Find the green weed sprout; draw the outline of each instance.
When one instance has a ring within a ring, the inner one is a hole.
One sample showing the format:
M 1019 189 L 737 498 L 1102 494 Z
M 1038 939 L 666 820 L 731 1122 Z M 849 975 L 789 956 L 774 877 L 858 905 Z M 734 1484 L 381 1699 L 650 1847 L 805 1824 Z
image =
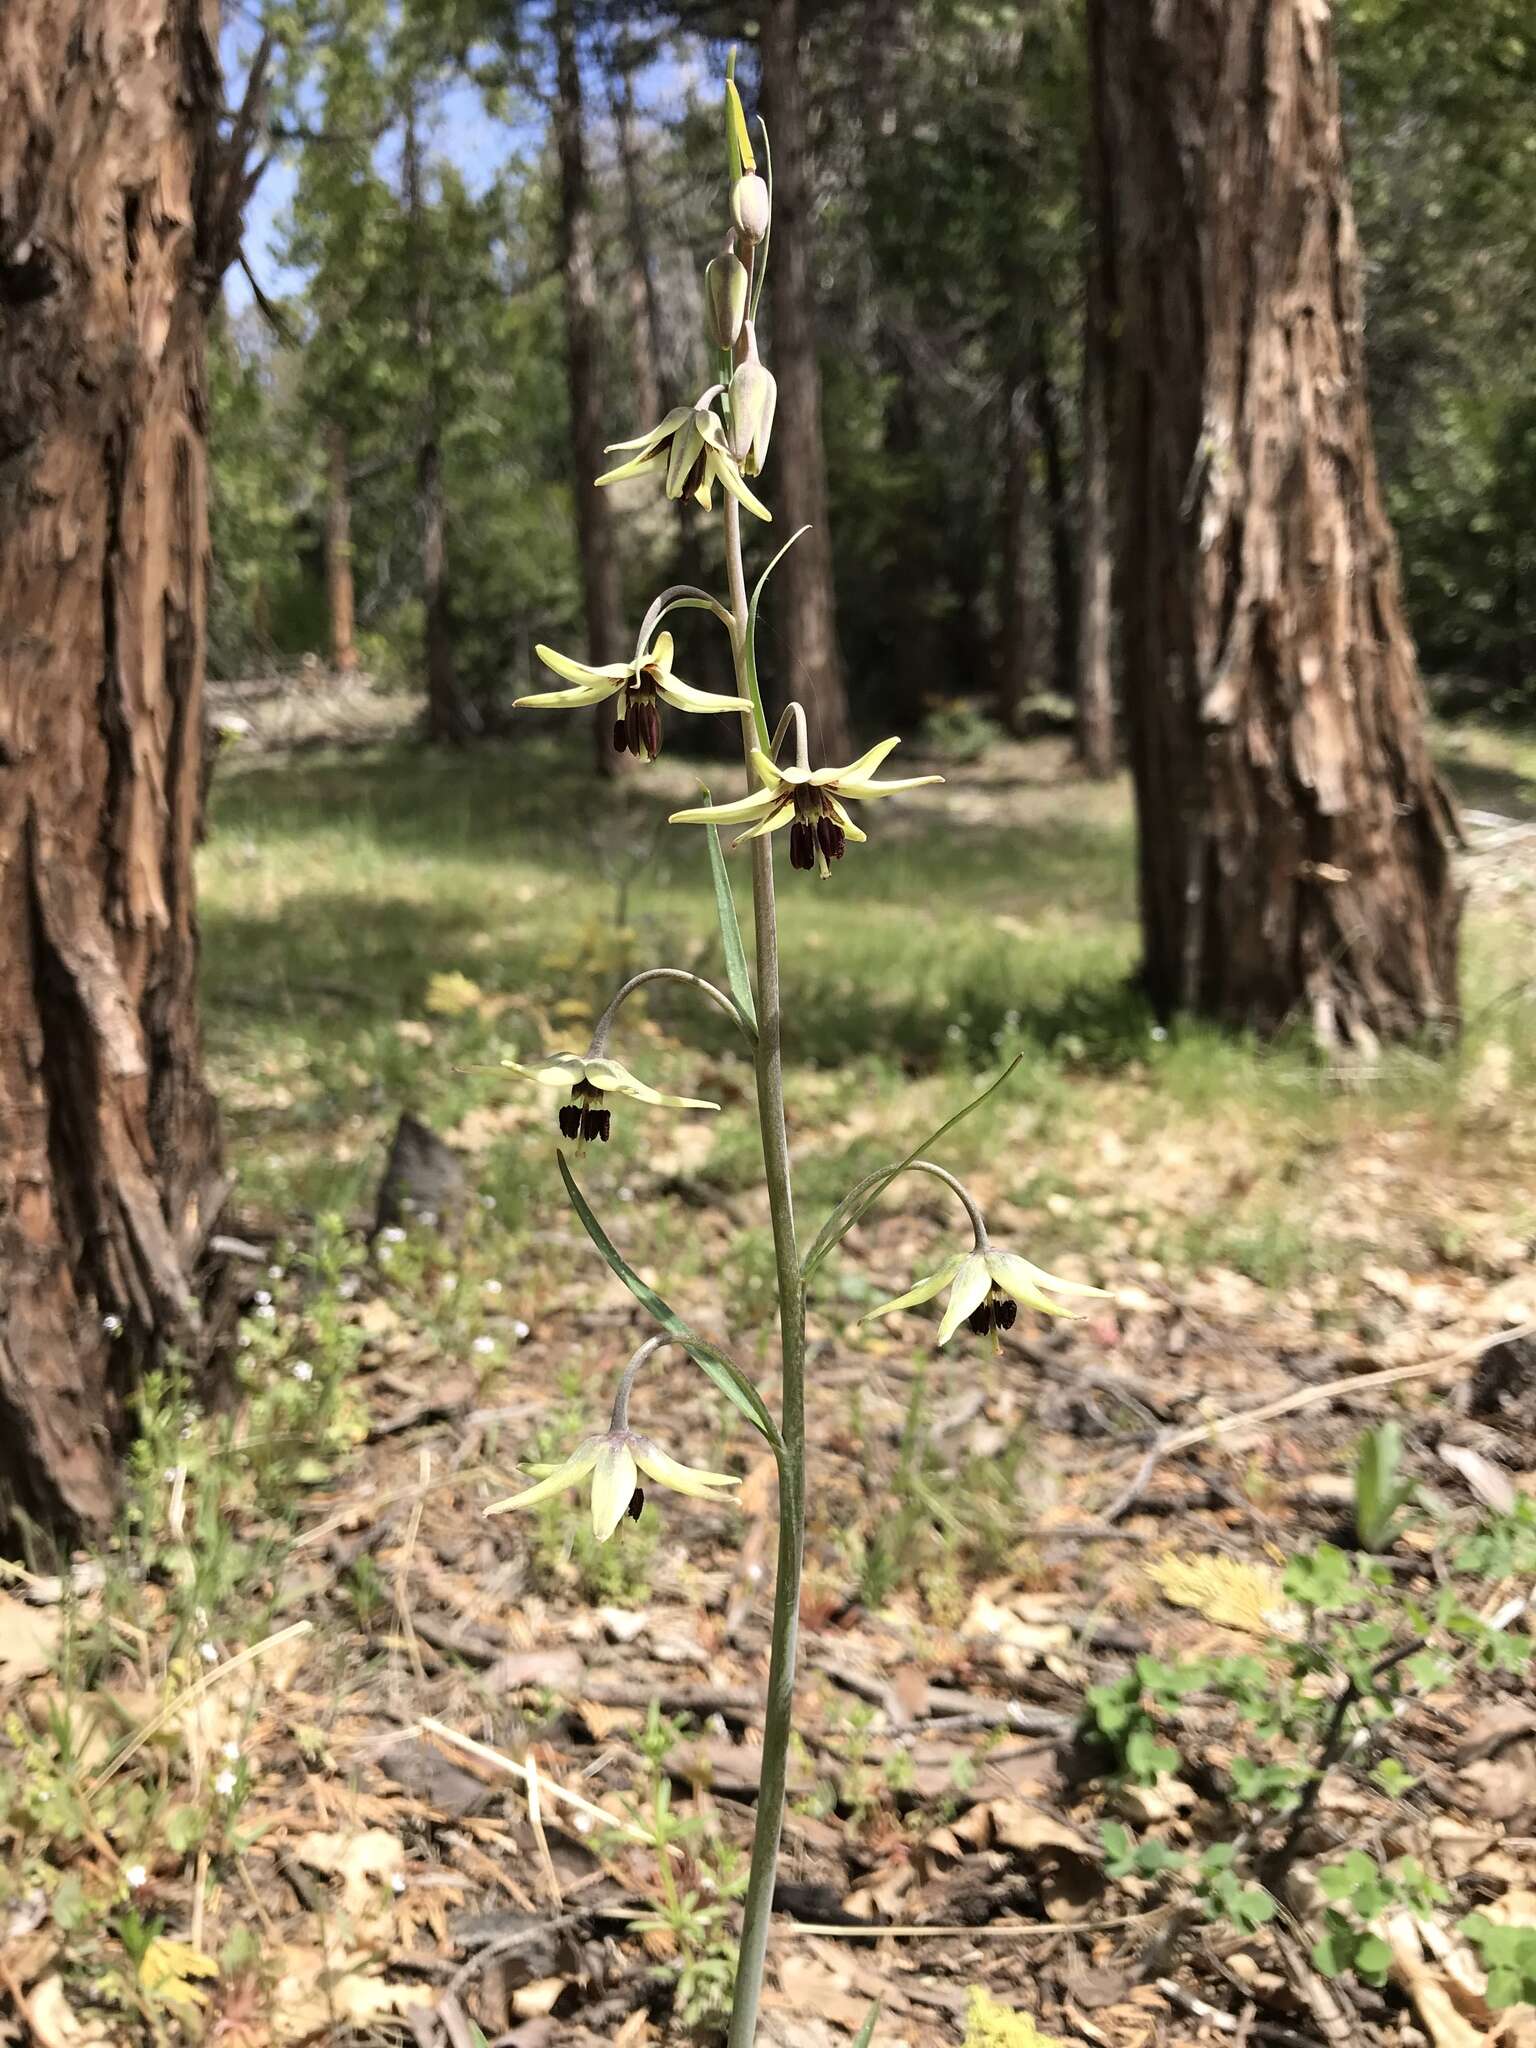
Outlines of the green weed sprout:
M 921 1157 L 1003 1085 L 1011 1068 L 910 1153 L 860 1181 L 838 1204 L 803 1253 L 797 1236 L 781 1064 L 781 1002 L 773 839 L 785 833 L 791 869 L 829 879 L 849 846 L 867 843 L 853 809 L 937 783 L 941 776 L 879 777 L 897 739 L 886 739 L 844 767 L 812 764 L 804 709 L 793 702 L 770 733 L 756 667 L 756 624 L 766 583 L 797 533 L 777 551 L 749 594 L 742 546 L 741 511 L 768 523 L 773 513 L 746 481 L 759 477 L 769 454 L 777 392 L 757 345 L 756 322 L 771 241 L 772 177 L 765 130 L 760 174 L 730 63 L 725 92 L 729 224 L 705 276 L 705 330 L 719 357 L 715 382 L 646 431 L 609 447 L 622 460 L 596 482 L 600 486 L 653 476 L 668 497 L 712 509 L 718 486 L 728 588 L 725 600 L 689 584 L 664 589 L 642 618 L 632 662 L 592 666 L 540 645 L 537 655 L 564 686 L 518 700 L 533 710 L 579 709 L 612 704 L 614 749 L 652 762 L 662 748 L 664 714 L 738 716 L 747 786 L 739 798 L 680 809 L 669 822 L 705 831 L 728 987 L 681 969 L 655 966 L 623 983 L 601 1017 L 588 1047 L 506 1065 L 524 1080 L 569 1091 L 558 1113 L 559 1134 L 578 1152 L 609 1140 L 616 1103 L 683 1113 L 717 1107 L 701 1098 L 663 1096 L 608 1053 L 628 997 L 659 979 L 682 983 L 729 1014 L 751 1049 L 773 1247 L 782 1372 L 778 1415 L 730 1356 L 687 1324 L 627 1263 L 588 1204 L 564 1150 L 556 1154 L 568 1197 L 595 1246 L 661 1329 L 625 1368 L 608 1432 L 583 1438 L 560 1463 L 534 1469 L 534 1483 L 488 1511 L 530 1509 L 559 1491 L 591 1482 L 594 1536 L 605 1543 L 641 1507 L 641 1480 L 717 1501 L 731 1480 L 687 1466 L 629 1427 L 629 1403 L 643 1365 L 663 1344 L 679 1345 L 768 1443 L 779 1467 L 779 1522 L 772 1644 L 755 1833 L 731 2007 L 729 2048 L 751 2048 L 755 2039 L 791 1745 L 805 1509 L 805 1328 L 807 1285 L 822 1262 L 899 1174 L 921 1170 L 944 1183 L 966 1210 L 973 1242 L 880 1311 L 889 1314 L 951 1289 L 940 1341 L 949 1341 L 963 1320 L 978 1335 L 1007 1330 L 1020 1306 L 1064 1314 L 1055 1296 L 1084 1292 L 991 1245 L 979 1207 L 955 1177 Z M 708 612 L 728 634 L 737 689 L 732 697 L 700 690 L 676 675 L 668 617 L 685 609 Z M 753 961 L 749 966 L 720 834 L 750 847 Z
M 1403 1442 L 1400 1425 L 1389 1420 L 1364 1432 L 1358 1445 L 1354 1475 L 1354 1514 L 1357 1539 L 1363 1551 L 1374 1554 L 1390 1549 L 1398 1535 L 1400 1512 L 1413 1500 L 1416 1490 L 1413 1480 L 1403 1480 L 1401 1469 Z

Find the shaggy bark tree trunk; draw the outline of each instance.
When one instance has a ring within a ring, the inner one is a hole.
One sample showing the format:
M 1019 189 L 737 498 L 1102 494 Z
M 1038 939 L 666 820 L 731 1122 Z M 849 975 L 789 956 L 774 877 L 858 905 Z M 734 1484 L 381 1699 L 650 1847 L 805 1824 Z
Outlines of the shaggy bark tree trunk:
M 331 667 L 339 675 L 356 671 L 358 659 L 355 643 L 355 607 L 351 539 L 351 515 L 347 439 L 344 427 L 333 423 L 326 428 L 327 476 L 325 531 L 325 560 Z
M 414 97 L 408 97 L 405 112 L 403 166 L 412 292 L 413 339 L 423 379 L 416 456 L 428 734 L 434 740 L 458 746 L 478 729 L 460 691 L 455 661 L 440 436 L 441 426 L 434 301 Z
M 567 334 L 567 363 L 574 490 L 584 594 L 589 663 L 599 665 L 630 658 L 633 649 L 623 648 L 623 590 L 615 527 L 609 497 L 593 483 L 606 466 L 600 330 L 590 189 L 585 150 L 583 93 L 571 0 L 560 0 L 554 15 L 557 93 L 554 122 L 559 171 L 559 229 Z M 597 705 L 593 722 L 594 763 L 600 775 L 615 775 L 621 758 L 612 747 L 613 718 L 610 705 Z M 654 424 L 648 416 L 638 426 Z
M 7 965 L 0 1000 L 0 1491 L 4 1509 L 56 1524 L 101 1527 L 110 1516 L 131 1388 L 174 1345 L 196 1369 L 214 1333 L 198 1304 L 214 1274 L 205 1253 L 225 1192 L 214 1106 L 202 1074 L 192 867 L 203 793 L 203 689 L 208 564 L 205 331 L 209 301 L 237 243 L 256 93 L 221 149 L 217 8 L 203 0 L 6 0 L 0 72 L 0 937 Z
M 1115 770 L 1115 750 L 1112 639 L 1113 627 L 1108 408 L 1111 340 L 1105 314 L 1106 283 L 1105 254 L 1108 231 L 1091 149 L 1086 184 L 1089 220 L 1084 247 L 1084 326 L 1081 383 L 1080 570 L 1075 692 L 1077 753 L 1084 772 L 1094 779 L 1108 779 Z
M 805 704 L 820 761 L 839 763 L 852 757 L 851 724 L 837 634 L 811 258 L 812 192 L 799 53 L 799 0 L 768 0 L 761 16 L 760 53 L 763 92 L 773 151 L 774 213 L 766 304 L 771 325 L 769 364 L 778 381 L 778 399 L 768 482 L 775 497 L 775 529 L 787 536 L 804 525 L 810 528 L 784 558 L 774 579 L 781 592 L 777 616 L 783 619 L 784 658 L 773 678 L 780 701 L 797 696 Z
M 610 98 L 622 182 L 627 240 L 625 259 L 634 400 L 637 417 L 647 425 L 661 417 L 663 409 L 660 381 L 662 350 L 662 320 L 654 276 L 648 216 L 643 192 L 640 143 L 636 128 L 633 72 L 636 59 L 632 45 L 625 45 L 618 58 L 618 76 L 611 81 Z
M 1119 373 L 1115 414 L 1125 701 L 1140 823 L 1140 881 L 1147 989 L 1160 1011 L 1188 1010 L 1268 1031 L 1300 1013 L 1323 1046 L 1361 1049 L 1456 1022 L 1459 897 L 1450 868 L 1455 819 L 1427 752 L 1422 693 L 1374 461 L 1362 356 L 1361 266 L 1342 147 L 1332 20 L 1322 0 L 1093 0 L 1095 93 L 1112 190 Z

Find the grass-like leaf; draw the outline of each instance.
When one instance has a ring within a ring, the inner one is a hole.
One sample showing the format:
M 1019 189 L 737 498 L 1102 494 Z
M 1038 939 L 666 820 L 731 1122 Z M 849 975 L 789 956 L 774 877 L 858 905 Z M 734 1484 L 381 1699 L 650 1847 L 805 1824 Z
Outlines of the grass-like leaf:
M 1005 1084 L 1023 1057 L 1017 1054 L 1000 1075 L 986 1088 L 893 1165 L 870 1174 L 855 1185 L 829 1215 L 802 1262 L 802 1275 L 807 1279 L 861 1217 L 879 1194 L 917 1159 L 927 1156 L 951 1130 L 974 1112 Z
M 717 917 L 724 955 L 729 990 L 738 1011 L 754 1037 L 757 1031 L 754 995 L 734 899 L 717 827 L 709 826 L 706 833 Z M 706 805 L 713 802 L 707 786 L 704 791 Z
M 607 1235 L 570 1171 L 564 1152 L 557 1152 L 558 1165 L 570 1200 L 587 1233 L 611 1270 L 616 1274 L 657 1323 L 675 1337 L 702 1370 L 736 1408 L 760 1432 L 778 1456 L 784 1446 L 782 1438 L 758 1391 L 724 1352 L 694 1331 L 686 1321 L 632 1270 Z

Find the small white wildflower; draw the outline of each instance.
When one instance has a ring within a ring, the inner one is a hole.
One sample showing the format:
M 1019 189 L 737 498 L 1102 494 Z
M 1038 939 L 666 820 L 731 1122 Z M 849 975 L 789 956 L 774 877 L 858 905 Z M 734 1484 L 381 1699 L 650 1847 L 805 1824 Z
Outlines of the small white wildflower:
M 269 1322 L 274 1321 L 276 1317 L 276 1310 L 272 1302 L 268 1301 L 258 1304 L 254 1312 L 257 1319 Z
M 123 1318 L 114 1313 L 108 1313 L 102 1317 L 102 1328 L 108 1335 L 115 1336 L 121 1334 L 124 1328 Z
M 458 1289 L 458 1275 L 451 1273 L 444 1273 L 439 1277 L 438 1284 L 439 1294 L 445 1297 L 452 1296 Z
M 1160 1025 L 1151 1027 L 1150 1036 L 1154 1043 L 1162 1043 L 1167 1040 L 1168 1034 L 1166 1028 Z
M 394 1256 L 393 1245 L 386 1243 L 378 1245 L 376 1252 L 376 1258 L 379 1264 L 387 1264 L 391 1262 Z
M 180 1439 L 184 1441 L 191 1439 L 194 1433 L 194 1426 L 190 1422 L 183 1425 L 179 1432 Z
M 424 1227 L 434 1229 L 437 1225 L 439 1219 L 436 1210 L 424 1209 L 420 1213 L 420 1220 Z
M 396 1897 L 401 1895 L 407 1890 L 407 1880 L 403 1874 L 397 1872 L 391 1875 L 391 1888 Z
M 164 1469 L 162 1476 L 164 1482 L 168 1485 L 174 1485 L 178 1478 L 181 1468 L 177 1467 L 169 1467 Z
M 494 1339 L 488 1335 L 480 1335 L 473 1340 L 472 1349 L 476 1352 L 482 1354 L 488 1354 L 494 1351 L 496 1347 Z
M 237 1780 L 234 1770 L 226 1769 L 219 1772 L 214 1780 L 214 1791 L 217 1796 L 224 1799 L 230 1799 L 235 1792 Z
M 199 1654 L 203 1661 L 211 1665 L 217 1662 L 219 1653 L 215 1645 L 210 1641 L 204 1641 L 199 1647 Z
M 130 1889 L 137 1890 L 146 1884 L 148 1876 L 146 1866 L 141 1862 L 137 1862 L 125 1868 L 124 1879 Z
M 358 1276 L 349 1273 L 343 1276 L 338 1284 L 337 1291 L 339 1297 L 344 1300 L 349 1301 L 355 1298 L 359 1290 L 359 1283 Z
M 314 1368 L 308 1360 L 299 1360 L 294 1363 L 291 1369 L 291 1374 L 294 1379 L 302 1383 L 309 1383 L 314 1378 Z
M 235 1741 L 231 1740 L 225 1742 L 221 1747 L 221 1753 L 229 1763 L 238 1763 L 240 1756 L 239 1746 Z
M 519 1319 L 514 1321 L 513 1326 L 514 1334 L 518 1341 L 525 1341 L 531 1334 L 531 1326 L 525 1321 Z
M 963 1039 L 964 1034 L 961 1026 L 957 1023 L 952 1023 L 946 1027 L 946 1039 L 951 1042 L 958 1043 Z
M 388 1226 L 380 1234 L 383 1241 L 389 1244 L 396 1244 L 404 1242 L 407 1234 L 404 1228 L 397 1226 Z
M 263 1289 L 257 1289 L 254 1294 L 253 1299 L 258 1306 L 264 1306 L 270 1304 L 272 1300 L 272 1296 L 269 1290 Z
M 503 1293 L 503 1284 L 499 1279 L 491 1278 L 483 1281 L 483 1291 L 488 1294 L 497 1295 Z
M 496 1198 L 490 1194 L 484 1194 L 481 1198 L 481 1202 L 484 1209 L 488 1211 L 494 1211 L 497 1206 Z
M 618 1198 L 621 1202 L 630 1203 L 635 1200 L 635 1193 L 632 1187 L 623 1184 L 618 1190 Z
M 285 1275 L 285 1270 L 280 1264 L 271 1264 L 267 1269 L 267 1277 L 274 1281 L 281 1281 Z
M 590 1832 L 593 1824 L 590 1818 L 585 1813 L 577 1812 L 573 1818 L 573 1825 L 576 1832 L 583 1834 Z
M 238 1343 L 241 1348 L 248 1348 L 252 1342 L 251 1333 L 247 1330 L 243 1328 L 238 1332 Z

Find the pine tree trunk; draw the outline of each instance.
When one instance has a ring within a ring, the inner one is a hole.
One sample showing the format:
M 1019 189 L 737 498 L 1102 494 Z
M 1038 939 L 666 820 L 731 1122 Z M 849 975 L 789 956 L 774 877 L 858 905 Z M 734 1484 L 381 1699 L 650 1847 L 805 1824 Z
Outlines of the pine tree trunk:
M 1020 365 L 1011 383 L 1008 400 L 1004 461 L 1004 491 L 997 673 L 997 716 L 1005 731 L 1018 731 L 1022 706 L 1039 687 L 1041 662 L 1040 605 L 1037 564 L 1041 524 L 1039 502 L 1033 474 L 1036 445 L 1036 415 L 1030 401 L 1029 370 Z
M 1111 340 L 1106 323 L 1103 207 L 1096 197 L 1098 182 L 1090 150 L 1088 189 L 1090 219 L 1084 245 L 1084 319 L 1081 396 L 1080 569 L 1075 691 L 1077 753 L 1084 772 L 1094 779 L 1108 779 L 1116 769 L 1112 653 L 1113 625 L 1108 403 Z
M 1299 1014 L 1322 1046 L 1362 1050 L 1456 1023 L 1459 896 L 1450 868 L 1455 819 L 1426 749 L 1422 692 L 1376 471 L 1365 391 L 1361 265 L 1343 155 L 1331 13 L 1321 0 L 1093 0 L 1095 100 L 1111 182 L 1119 369 L 1115 414 L 1125 702 L 1139 816 L 1141 902 L 1147 989 L 1160 1011 L 1187 1010 L 1269 1031 Z
M 1077 664 L 1076 644 L 1079 606 L 1073 528 L 1058 392 L 1051 373 L 1045 335 L 1037 328 L 1033 338 L 1029 397 L 1042 459 L 1046 521 L 1051 572 L 1054 687 L 1069 698 L 1074 688 Z
M 326 430 L 327 478 L 325 517 L 325 561 L 331 668 L 337 674 L 351 674 L 359 665 L 355 641 L 355 611 L 351 537 L 351 514 L 346 430 L 339 423 L 331 423 Z
M 440 442 L 441 424 L 437 366 L 436 321 L 414 97 L 408 97 L 405 112 L 403 168 L 412 282 L 413 338 L 423 379 L 416 457 L 428 736 L 435 741 L 456 745 L 470 738 L 479 725 L 462 698 L 456 669 L 448 563 L 446 508 Z
M 0 750 L 0 1292 L 0 1502 L 43 1521 L 100 1528 L 111 1513 L 128 1395 L 173 1344 L 196 1368 L 212 1335 L 198 1299 L 211 1274 L 204 1256 L 226 1189 L 200 1041 L 192 864 L 203 794 L 203 694 L 208 561 L 205 346 L 207 305 L 225 260 L 216 9 L 193 0 L 6 0 L 0 72 Z
M 606 466 L 600 330 L 590 188 L 585 151 L 583 93 L 571 0 L 558 0 L 554 15 L 557 95 L 554 122 L 559 171 L 559 224 L 567 334 L 567 362 L 574 489 L 587 628 L 587 660 L 595 665 L 631 658 L 632 649 L 623 647 L 623 597 L 621 567 L 610 500 L 593 482 Z M 612 747 L 613 717 L 608 705 L 597 706 L 593 724 L 594 763 L 600 775 L 615 775 L 621 758 Z M 654 424 L 649 416 L 638 425 Z
M 812 192 L 799 49 L 799 0 L 768 0 L 761 16 L 760 53 L 765 116 L 771 133 L 775 179 L 769 284 L 765 301 L 771 322 L 770 349 L 764 354 L 779 383 L 769 479 L 775 498 L 775 529 L 786 537 L 804 525 L 810 528 L 785 557 L 775 575 L 785 657 L 774 680 L 780 700 L 797 697 L 805 704 L 819 760 L 837 763 L 852 757 L 851 723 L 838 644 L 811 262 Z
M 648 425 L 662 416 L 663 406 L 660 384 L 662 348 L 661 314 L 654 278 L 648 219 L 642 187 L 640 143 L 636 132 L 632 48 L 625 46 L 618 78 L 611 82 L 610 98 L 623 190 L 627 241 L 625 256 L 634 401 L 637 418 Z

